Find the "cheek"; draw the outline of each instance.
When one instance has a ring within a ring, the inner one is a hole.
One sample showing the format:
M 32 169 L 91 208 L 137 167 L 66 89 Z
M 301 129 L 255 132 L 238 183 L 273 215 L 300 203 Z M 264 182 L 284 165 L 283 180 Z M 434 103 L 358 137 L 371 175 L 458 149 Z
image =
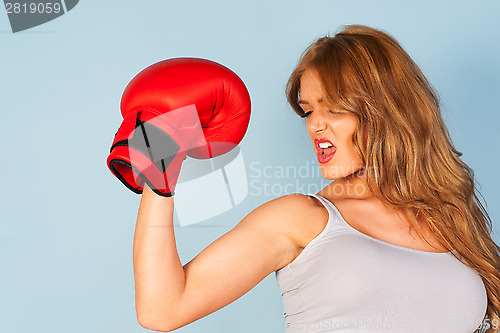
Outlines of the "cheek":
M 352 143 L 352 139 L 356 129 L 357 124 L 352 122 L 353 121 L 343 121 L 336 123 L 334 126 L 336 135 L 339 140 L 340 141 L 345 144 L 350 144 Z
M 349 164 L 353 163 L 358 164 L 362 163 L 361 158 L 355 146 L 354 141 L 358 123 L 351 121 L 344 121 L 341 123 L 337 124 L 336 130 L 338 142 L 342 146 L 338 147 L 343 151 L 339 156 L 343 160 L 350 161 Z

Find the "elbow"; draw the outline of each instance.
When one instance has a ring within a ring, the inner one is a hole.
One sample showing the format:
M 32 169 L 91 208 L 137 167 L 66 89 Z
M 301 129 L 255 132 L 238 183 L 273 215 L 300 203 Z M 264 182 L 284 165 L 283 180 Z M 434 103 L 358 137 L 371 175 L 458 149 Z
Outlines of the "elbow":
M 136 297 L 136 316 L 138 324 L 145 329 L 161 332 L 171 332 L 185 325 L 186 326 L 185 317 L 180 315 L 179 306 L 176 308 L 169 306 L 167 308 L 157 301 L 145 300 L 145 299 Z
M 137 320 L 140 326 L 146 329 L 161 332 L 168 332 L 172 331 L 177 328 L 173 326 L 170 321 L 163 319 L 154 318 L 153 316 L 149 315 L 147 315 L 138 311 L 137 314 Z

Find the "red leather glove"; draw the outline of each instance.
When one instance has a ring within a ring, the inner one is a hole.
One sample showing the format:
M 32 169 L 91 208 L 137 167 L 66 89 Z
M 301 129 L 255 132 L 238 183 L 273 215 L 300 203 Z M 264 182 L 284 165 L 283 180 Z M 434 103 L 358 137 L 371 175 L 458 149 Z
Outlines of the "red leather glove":
M 172 58 L 149 66 L 132 79 L 124 91 L 121 102 L 121 112 L 124 119 L 115 136 L 107 161 L 109 169 L 125 185 L 135 193 L 142 193 L 145 181 L 155 193 L 164 196 L 173 196 L 182 162 L 188 156 L 195 158 L 210 158 L 226 153 L 235 147 L 243 138 L 249 122 L 251 105 L 249 94 L 242 80 L 228 68 L 212 61 L 196 58 Z

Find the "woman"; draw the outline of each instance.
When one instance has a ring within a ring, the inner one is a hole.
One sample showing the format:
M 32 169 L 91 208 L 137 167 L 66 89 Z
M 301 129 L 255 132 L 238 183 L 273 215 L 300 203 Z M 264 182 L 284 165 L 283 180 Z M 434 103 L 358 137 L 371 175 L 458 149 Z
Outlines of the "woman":
M 437 94 L 417 66 L 395 40 L 385 32 L 360 25 L 350 25 L 331 37 L 320 38 L 306 49 L 287 84 L 287 99 L 295 112 L 304 118 L 318 159 L 323 177 L 334 181 L 315 195 L 289 194 L 265 203 L 251 212 L 230 231 L 212 243 L 183 267 L 176 250 L 173 223 L 173 197 L 160 197 L 146 187 L 141 198 L 134 241 L 134 265 L 138 322 L 145 328 L 162 331 L 171 331 L 205 316 L 236 300 L 274 271 L 282 292 L 288 330 L 307 332 L 354 331 L 358 330 L 412 332 L 473 332 L 487 314 L 488 332 L 497 332 L 500 282 L 499 248 L 491 239 L 491 222 L 477 196 L 472 170 L 460 159 L 461 153 L 454 148 L 440 113 Z

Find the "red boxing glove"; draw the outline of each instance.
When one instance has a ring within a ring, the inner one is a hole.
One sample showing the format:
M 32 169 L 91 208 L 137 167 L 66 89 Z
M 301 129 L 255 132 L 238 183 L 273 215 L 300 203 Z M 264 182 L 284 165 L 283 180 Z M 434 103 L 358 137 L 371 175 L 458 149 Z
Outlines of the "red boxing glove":
M 120 181 L 135 193 L 142 193 L 145 181 L 155 193 L 164 196 L 173 196 L 182 161 L 188 156 L 195 158 L 209 158 L 224 154 L 234 148 L 242 139 L 246 131 L 250 116 L 250 98 L 247 90 L 241 79 L 229 69 L 212 61 L 196 58 L 175 58 L 156 63 L 146 68 L 133 78 L 124 91 L 121 102 L 121 112 L 124 119 L 114 139 L 107 162 L 110 170 Z

